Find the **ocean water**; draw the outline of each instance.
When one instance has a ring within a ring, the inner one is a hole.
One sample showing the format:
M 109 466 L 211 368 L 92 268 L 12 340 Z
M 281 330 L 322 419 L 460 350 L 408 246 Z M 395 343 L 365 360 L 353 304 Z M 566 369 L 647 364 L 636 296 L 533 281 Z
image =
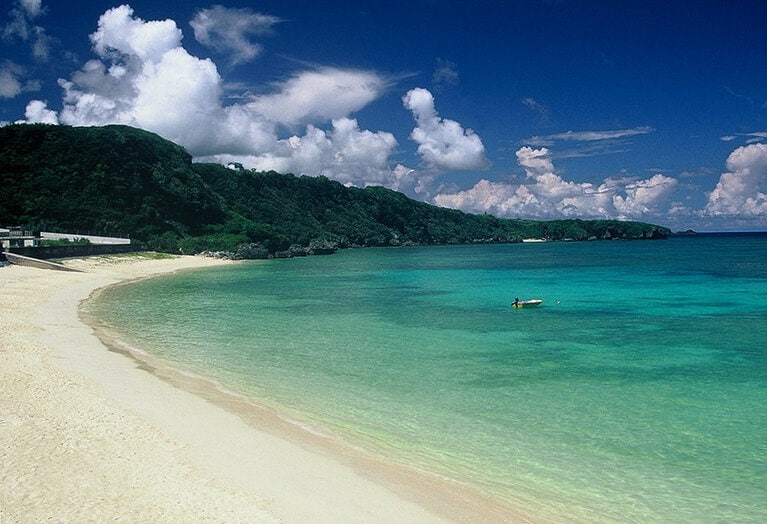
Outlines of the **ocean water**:
M 130 344 L 281 410 L 286 416 L 337 433 L 355 444 L 461 481 L 553 522 L 767 522 L 767 235 L 718 235 L 673 238 L 663 241 L 560 243 L 344 250 L 332 256 L 255 262 L 175 274 L 108 289 L 87 307 Z M 544 299 L 540 308 L 515 310 L 509 306 L 515 297 Z

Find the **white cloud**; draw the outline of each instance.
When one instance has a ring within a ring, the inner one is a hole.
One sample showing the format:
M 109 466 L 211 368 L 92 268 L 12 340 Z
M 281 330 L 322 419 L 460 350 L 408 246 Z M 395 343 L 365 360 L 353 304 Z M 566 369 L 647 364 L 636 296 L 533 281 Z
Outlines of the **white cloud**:
M 182 45 L 182 32 L 173 20 L 143 21 L 127 5 L 105 11 L 91 39 L 96 57 L 60 83 L 64 93 L 61 111 L 57 114 L 38 99 L 27 104 L 26 121 L 84 125 L 127 124 L 152 131 L 187 148 L 198 160 L 237 161 L 250 168 L 315 176 L 322 175 L 354 186 L 383 185 L 445 206 L 509 217 L 649 218 L 668 211 L 668 203 L 676 188 L 676 180 L 664 176 L 609 178 L 597 183 L 568 181 L 556 169 L 549 148 L 520 147 L 515 156 L 525 172 L 525 178 L 513 183 L 482 180 L 470 189 L 446 188 L 445 171 L 485 169 L 489 164 L 481 138 L 458 122 L 438 116 L 431 91 L 419 88 L 408 91 L 402 98 L 403 106 L 412 113 L 416 124 L 410 135 L 426 168 L 420 172 L 399 164 L 392 168 L 389 163 L 399 144 L 391 132 L 363 130 L 350 115 L 380 97 L 391 81 L 376 72 L 325 67 L 298 72 L 282 83 L 264 87 L 265 93 L 242 102 L 224 105 L 225 88 L 214 61 L 193 56 Z M 651 131 L 650 127 L 627 130 L 551 135 L 553 140 L 593 142 L 615 140 Z M 0 94 L 15 92 L 24 85 L 8 68 L 0 70 Z M 732 197 L 735 192 L 720 190 Z M 297 125 L 305 130 L 296 134 Z
M 254 12 L 247 8 L 226 8 L 220 5 L 216 5 L 210 8 L 200 10 L 190 23 L 194 31 L 195 39 L 202 44 L 222 53 L 230 53 L 232 64 L 240 64 L 252 61 L 262 52 L 262 45 L 251 42 L 249 36 L 262 36 L 270 33 L 273 25 L 280 22 L 279 18 Z
M 393 179 L 389 187 L 391 189 L 404 192 L 413 187 L 418 181 L 418 172 L 415 170 L 399 164 L 398 163 L 392 173 Z
M 480 137 L 471 130 L 464 130 L 458 122 L 451 120 L 440 118 L 435 110 L 434 99 L 432 95 L 428 90 L 421 88 L 409 90 L 403 98 L 403 102 L 406 108 L 412 112 L 418 126 L 410 133 L 410 138 L 419 144 L 417 152 L 428 166 L 440 170 L 474 170 L 487 168 L 489 163 L 485 156 L 485 149 Z
M 41 14 L 43 9 L 41 0 L 20 0 L 19 5 L 30 19 L 34 19 Z
M 22 92 L 22 86 L 18 78 L 19 68 L 10 62 L 4 62 L 0 67 L 0 98 L 13 98 Z
M 535 196 L 523 186 L 515 186 L 510 184 L 482 179 L 471 188 L 467 190 L 454 193 L 443 193 L 436 196 L 433 201 L 439 206 L 453 208 L 473 213 L 489 213 L 501 217 L 518 217 L 521 213 L 521 209 L 540 204 Z
M 526 146 L 519 149 L 516 154 L 519 165 L 523 167 L 529 176 L 534 176 L 538 174 L 550 173 L 554 171 L 554 167 L 551 159 L 549 150 L 545 148 L 535 149 Z
M 90 60 L 67 81 L 60 80 L 64 93 L 64 106 L 59 116 L 60 122 L 70 125 L 101 125 L 111 123 L 122 123 L 153 131 L 188 148 L 194 154 L 210 154 L 221 149 L 238 152 L 263 143 L 272 134 L 269 126 L 264 127 L 255 114 L 243 123 L 243 108 L 221 106 L 221 79 L 213 62 L 196 58 L 180 46 L 182 33 L 172 20 L 146 22 L 133 16 L 133 10 L 127 5 L 108 10 L 100 17 L 97 31 L 90 35 L 94 50 L 102 60 Z
M 375 72 L 354 70 L 347 70 L 328 67 L 300 73 L 279 85 L 277 93 L 258 96 L 248 104 L 249 108 L 257 112 L 273 122 L 289 126 L 311 122 L 323 122 L 346 116 L 364 107 L 380 96 L 386 86 L 386 80 Z
M 645 180 L 607 178 L 599 185 L 568 181 L 555 173 L 549 149 L 524 147 L 517 151 L 517 158 L 527 175 L 525 181 L 518 183 L 480 181 L 473 187 L 465 191 L 441 194 L 434 198 L 436 204 L 477 213 L 487 212 L 501 217 L 558 218 L 627 218 L 636 219 L 659 215 L 676 187 L 676 180 L 659 174 Z
M 10 12 L 11 21 L 1 29 L 3 38 L 9 41 L 20 40 L 29 45 L 31 53 L 35 59 L 42 61 L 48 60 L 50 53 L 50 49 L 54 42 L 54 39 L 50 38 L 42 27 L 32 23 L 33 20 L 43 14 L 45 10 L 42 6 L 41 0 L 16 0 L 16 6 Z
M 668 202 L 677 186 L 677 180 L 661 174 L 657 174 L 649 179 L 627 184 L 624 188 L 624 194 L 616 194 L 613 198 L 613 204 L 618 213 L 618 218 L 639 218 L 653 216 L 658 216 L 662 213 L 660 206 Z
M 30 21 L 37 17 L 41 11 L 41 4 L 39 0 L 16 0 L 16 6 L 10 12 L 11 21 L 3 28 L 3 38 L 18 38 L 24 41 L 28 40 L 32 37 L 33 27 L 30 27 Z
M 387 163 L 397 142 L 391 133 L 362 130 L 348 115 L 374 100 L 385 88 L 386 80 L 374 72 L 324 68 L 298 73 L 283 84 L 275 86 L 276 91 L 240 104 L 223 105 L 224 91 L 223 82 L 213 61 L 192 56 L 181 46 L 182 34 L 174 21 L 143 21 L 126 5 L 106 11 L 99 19 L 97 29 L 90 37 L 98 58 L 87 62 L 67 80 L 58 80 L 64 91 L 62 110 L 57 115 L 41 101 L 32 101 L 27 108 L 27 121 L 56 121 L 69 125 L 100 125 L 120 123 L 152 131 L 183 146 L 196 158 L 226 162 L 233 159 L 248 167 L 312 175 L 323 175 L 355 185 L 396 184 L 396 176 Z M 306 125 L 306 135 L 280 139 L 278 134 L 282 125 Z M 315 126 L 318 122 L 330 122 L 328 132 Z
M 739 137 L 744 137 L 746 138 L 745 142 L 748 144 L 759 143 L 767 139 L 767 132 L 760 132 L 742 133 L 731 135 L 726 135 L 719 138 L 723 141 L 728 142 L 735 140 Z
M 767 216 L 767 144 L 757 143 L 735 149 L 728 158 L 726 164 L 728 172 L 722 174 L 714 190 L 710 193 L 708 203 L 701 214 L 712 216 Z
M 161 60 L 164 53 L 180 46 L 182 37 L 182 33 L 173 20 L 167 19 L 163 21 L 147 21 L 133 17 L 133 9 L 126 4 L 106 11 L 99 19 L 97 31 L 90 36 L 95 52 L 103 58 L 114 58 L 119 60 L 128 57 L 133 57 L 145 63 L 155 63 Z
M 13 98 L 22 93 L 41 90 L 39 80 L 29 79 L 27 69 L 9 60 L 0 60 L 0 98 Z
M 36 123 L 57 124 L 59 123 L 57 115 L 54 111 L 48 110 L 44 102 L 38 101 L 32 101 L 27 104 L 25 115 L 27 122 Z
M 635 128 L 618 130 L 596 131 L 585 131 L 575 132 L 571 131 L 543 136 L 534 136 L 524 141 L 524 143 L 533 146 L 552 146 L 557 142 L 564 141 L 591 142 L 596 141 L 615 140 L 645 134 L 652 133 L 654 129 L 648 126 L 641 126 Z
M 432 78 L 432 82 L 439 87 L 449 85 L 458 85 L 460 78 L 456 64 L 445 59 L 437 58 L 434 72 Z
M 400 171 L 401 167 L 393 171 L 388 167 L 388 160 L 397 143 L 393 135 L 387 132 L 374 132 L 359 129 L 357 121 L 349 118 L 341 118 L 331 121 L 331 130 L 325 131 L 309 124 L 303 136 L 294 135 L 286 139 L 277 141 L 269 151 L 258 154 L 235 156 L 219 156 L 215 159 L 222 162 L 236 161 L 259 170 L 273 170 L 279 172 L 313 176 L 323 175 L 349 185 L 361 186 L 372 185 L 394 186 L 402 175 Z

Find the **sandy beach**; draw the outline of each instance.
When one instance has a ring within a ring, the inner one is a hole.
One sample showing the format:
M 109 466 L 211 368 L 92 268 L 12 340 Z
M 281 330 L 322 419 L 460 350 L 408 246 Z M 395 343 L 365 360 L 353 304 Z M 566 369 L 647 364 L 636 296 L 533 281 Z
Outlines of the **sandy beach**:
M 201 257 L 180 257 L 156 260 L 138 257 L 102 257 L 65 261 L 67 265 L 83 272 L 65 272 L 17 266 L 0 268 L 0 440 L 0 523 L 49 521 L 66 522 L 122 521 L 131 522 L 512 522 L 527 522 L 531 519 L 466 487 L 401 465 L 389 464 L 371 454 L 347 446 L 326 435 L 312 433 L 236 396 L 218 395 L 202 382 L 181 373 L 165 372 L 116 348 L 109 348 L 79 316 L 78 305 L 100 287 L 177 270 L 229 263 Z

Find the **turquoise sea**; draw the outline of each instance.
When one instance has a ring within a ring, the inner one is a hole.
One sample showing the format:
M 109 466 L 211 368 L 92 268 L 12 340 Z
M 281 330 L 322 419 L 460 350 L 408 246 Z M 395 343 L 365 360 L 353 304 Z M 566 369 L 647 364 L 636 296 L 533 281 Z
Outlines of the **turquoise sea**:
M 326 429 L 387 456 L 464 482 L 553 522 L 767 522 L 767 234 L 677 236 L 664 241 L 557 243 L 343 250 L 332 256 L 251 262 L 160 277 L 108 289 L 87 307 L 128 343 L 278 409 L 291 418 Z M 515 310 L 509 306 L 515 297 L 544 299 L 540 308 Z

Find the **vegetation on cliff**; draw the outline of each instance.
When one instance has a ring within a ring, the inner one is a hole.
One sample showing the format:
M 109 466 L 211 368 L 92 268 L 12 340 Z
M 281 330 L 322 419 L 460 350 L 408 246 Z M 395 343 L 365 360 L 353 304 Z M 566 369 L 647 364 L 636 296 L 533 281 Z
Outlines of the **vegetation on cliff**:
M 342 247 L 485 242 L 512 242 L 531 237 L 552 239 L 665 238 L 671 231 L 651 224 L 610 220 L 557 220 L 553 221 L 511 220 L 485 215 L 474 215 L 415 201 L 399 193 L 381 187 L 349 188 L 323 177 L 300 177 L 272 172 L 236 171 L 214 164 L 195 164 L 182 148 L 151 133 L 126 126 L 76 127 L 37 125 L 12 125 L 0 128 L 0 177 L 3 197 L 0 201 L 0 224 L 23 225 L 31 229 L 74 232 L 125 233 L 159 251 L 195 253 L 206 250 L 235 250 L 239 244 L 260 243 L 273 253 L 318 242 Z

